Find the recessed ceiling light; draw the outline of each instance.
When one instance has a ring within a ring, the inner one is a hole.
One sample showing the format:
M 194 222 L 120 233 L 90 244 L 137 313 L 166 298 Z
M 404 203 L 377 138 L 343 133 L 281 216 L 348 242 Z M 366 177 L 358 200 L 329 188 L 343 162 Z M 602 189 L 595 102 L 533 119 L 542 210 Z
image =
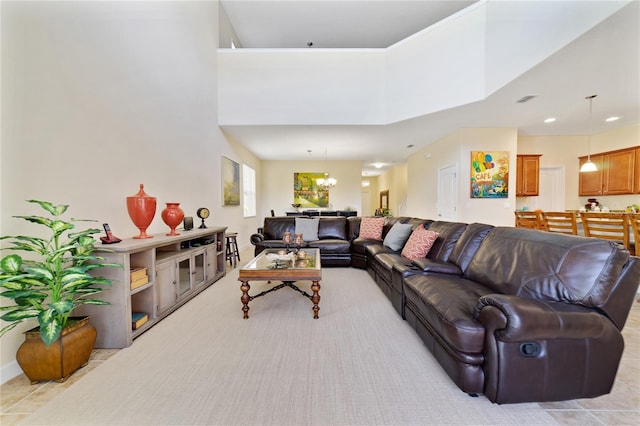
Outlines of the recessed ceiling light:
M 382 168 L 383 164 L 381 163 L 375 163 L 373 164 L 375 168 L 379 169 Z
M 613 116 L 608 118 L 604 121 L 608 122 L 612 122 L 617 120 L 621 117 Z
M 414 147 L 414 144 L 411 144 L 407 145 L 407 148 L 411 148 Z
M 545 118 L 544 123 L 551 123 L 556 121 L 556 118 L 555 117 L 551 117 L 546 119 Z

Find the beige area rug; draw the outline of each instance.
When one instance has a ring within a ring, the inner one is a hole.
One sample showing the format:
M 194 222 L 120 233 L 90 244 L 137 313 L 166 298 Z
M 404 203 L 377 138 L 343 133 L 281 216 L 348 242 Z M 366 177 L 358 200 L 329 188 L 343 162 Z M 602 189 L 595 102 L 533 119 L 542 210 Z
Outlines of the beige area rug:
M 132 346 L 119 352 L 26 419 L 25 424 L 52 425 L 167 425 L 474 425 L 557 424 L 538 404 L 495 405 L 483 397 L 473 398 L 460 391 L 442 370 L 414 332 L 399 316 L 365 271 L 351 268 L 325 268 L 323 272 L 319 320 L 312 319 L 312 302 L 287 287 L 252 301 L 249 320 L 242 320 L 239 284 L 235 270 L 137 339 Z M 250 293 L 254 294 L 268 287 L 266 283 L 255 283 Z M 299 286 L 309 292 L 310 282 L 302 282 Z

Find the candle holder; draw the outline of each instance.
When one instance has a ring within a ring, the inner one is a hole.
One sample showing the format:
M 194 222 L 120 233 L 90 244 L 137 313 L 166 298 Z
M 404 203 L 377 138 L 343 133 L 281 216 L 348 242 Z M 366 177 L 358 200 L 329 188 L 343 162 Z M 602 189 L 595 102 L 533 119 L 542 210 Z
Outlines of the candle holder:
M 286 253 L 288 253 L 291 251 L 289 247 L 292 242 L 291 232 L 284 232 L 283 237 L 283 241 L 285 245 L 286 249 Z
M 301 233 L 296 233 L 294 239 L 294 243 L 296 246 L 296 253 L 299 252 L 300 248 L 304 243 L 303 234 Z

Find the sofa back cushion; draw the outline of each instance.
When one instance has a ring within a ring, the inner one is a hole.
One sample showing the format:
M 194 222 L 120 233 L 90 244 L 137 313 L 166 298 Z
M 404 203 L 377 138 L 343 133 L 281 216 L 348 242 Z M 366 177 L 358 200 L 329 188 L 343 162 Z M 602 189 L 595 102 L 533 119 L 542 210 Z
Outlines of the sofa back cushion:
M 448 261 L 451 254 L 458 240 L 468 224 L 455 222 L 435 221 L 428 226 L 428 229 L 435 232 L 439 235 L 433 246 L 427 255 L 426 258 L 442 261 Z
M 264 222 L 263 230 L 263 234 L 266 240 L 280 240 L 283 238 L 284 232 L 291 232 L 292 238 L 295 232 L 295 217 L 265 217 Z
M 468 266 L 483 240 L 493 227 L 492 225 L 477 223 L 472 223 L 467 226 L 455 245 L 452 251 L 448 261 L 456 265 L 464 272 Z
M 550 301 L 574 303 L 589 307 L 597 307 L 605 303 L 610 295 L 623 268 L 629 258 L 629 253 L 621 246 L 610 241 L 521 228 L 497 227 L 489 232 L 473 257 L 465 273 L 467 278 L 483 284 L 497 293 L 501 293 Z
M 318 239 L 322 240 L 325 239 L 335 239 L 348 240 L 347 235 L 347 217 L 320 217 L 318 229 Z

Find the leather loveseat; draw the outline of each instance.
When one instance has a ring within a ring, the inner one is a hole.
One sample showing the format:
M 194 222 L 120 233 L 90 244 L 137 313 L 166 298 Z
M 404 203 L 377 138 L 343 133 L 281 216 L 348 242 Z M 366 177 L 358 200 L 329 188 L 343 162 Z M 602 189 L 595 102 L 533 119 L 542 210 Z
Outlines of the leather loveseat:
M 438 232 L 439 236 L 425 258 L 411 260 L 385 246 L 382 241 L 359 238 L 360 217 L 350 217 L 347 223 L 345 241 L 350 244 L 351 266 L 366 269 L 398 312 L 412 327 L 457 386 L 469 394 L 483 394 L 494 403 L 540 402 L 594 397 L 610 393 L 624 347 L 621 333 L 640 283 L 640 258 L 631 256 L 623 247 L 610 241 L 518 228 L 426 220 L 417 218 L 386 218 L 382 238 L 396 222 L 412 224 L 413 229 L 419 226 Z

